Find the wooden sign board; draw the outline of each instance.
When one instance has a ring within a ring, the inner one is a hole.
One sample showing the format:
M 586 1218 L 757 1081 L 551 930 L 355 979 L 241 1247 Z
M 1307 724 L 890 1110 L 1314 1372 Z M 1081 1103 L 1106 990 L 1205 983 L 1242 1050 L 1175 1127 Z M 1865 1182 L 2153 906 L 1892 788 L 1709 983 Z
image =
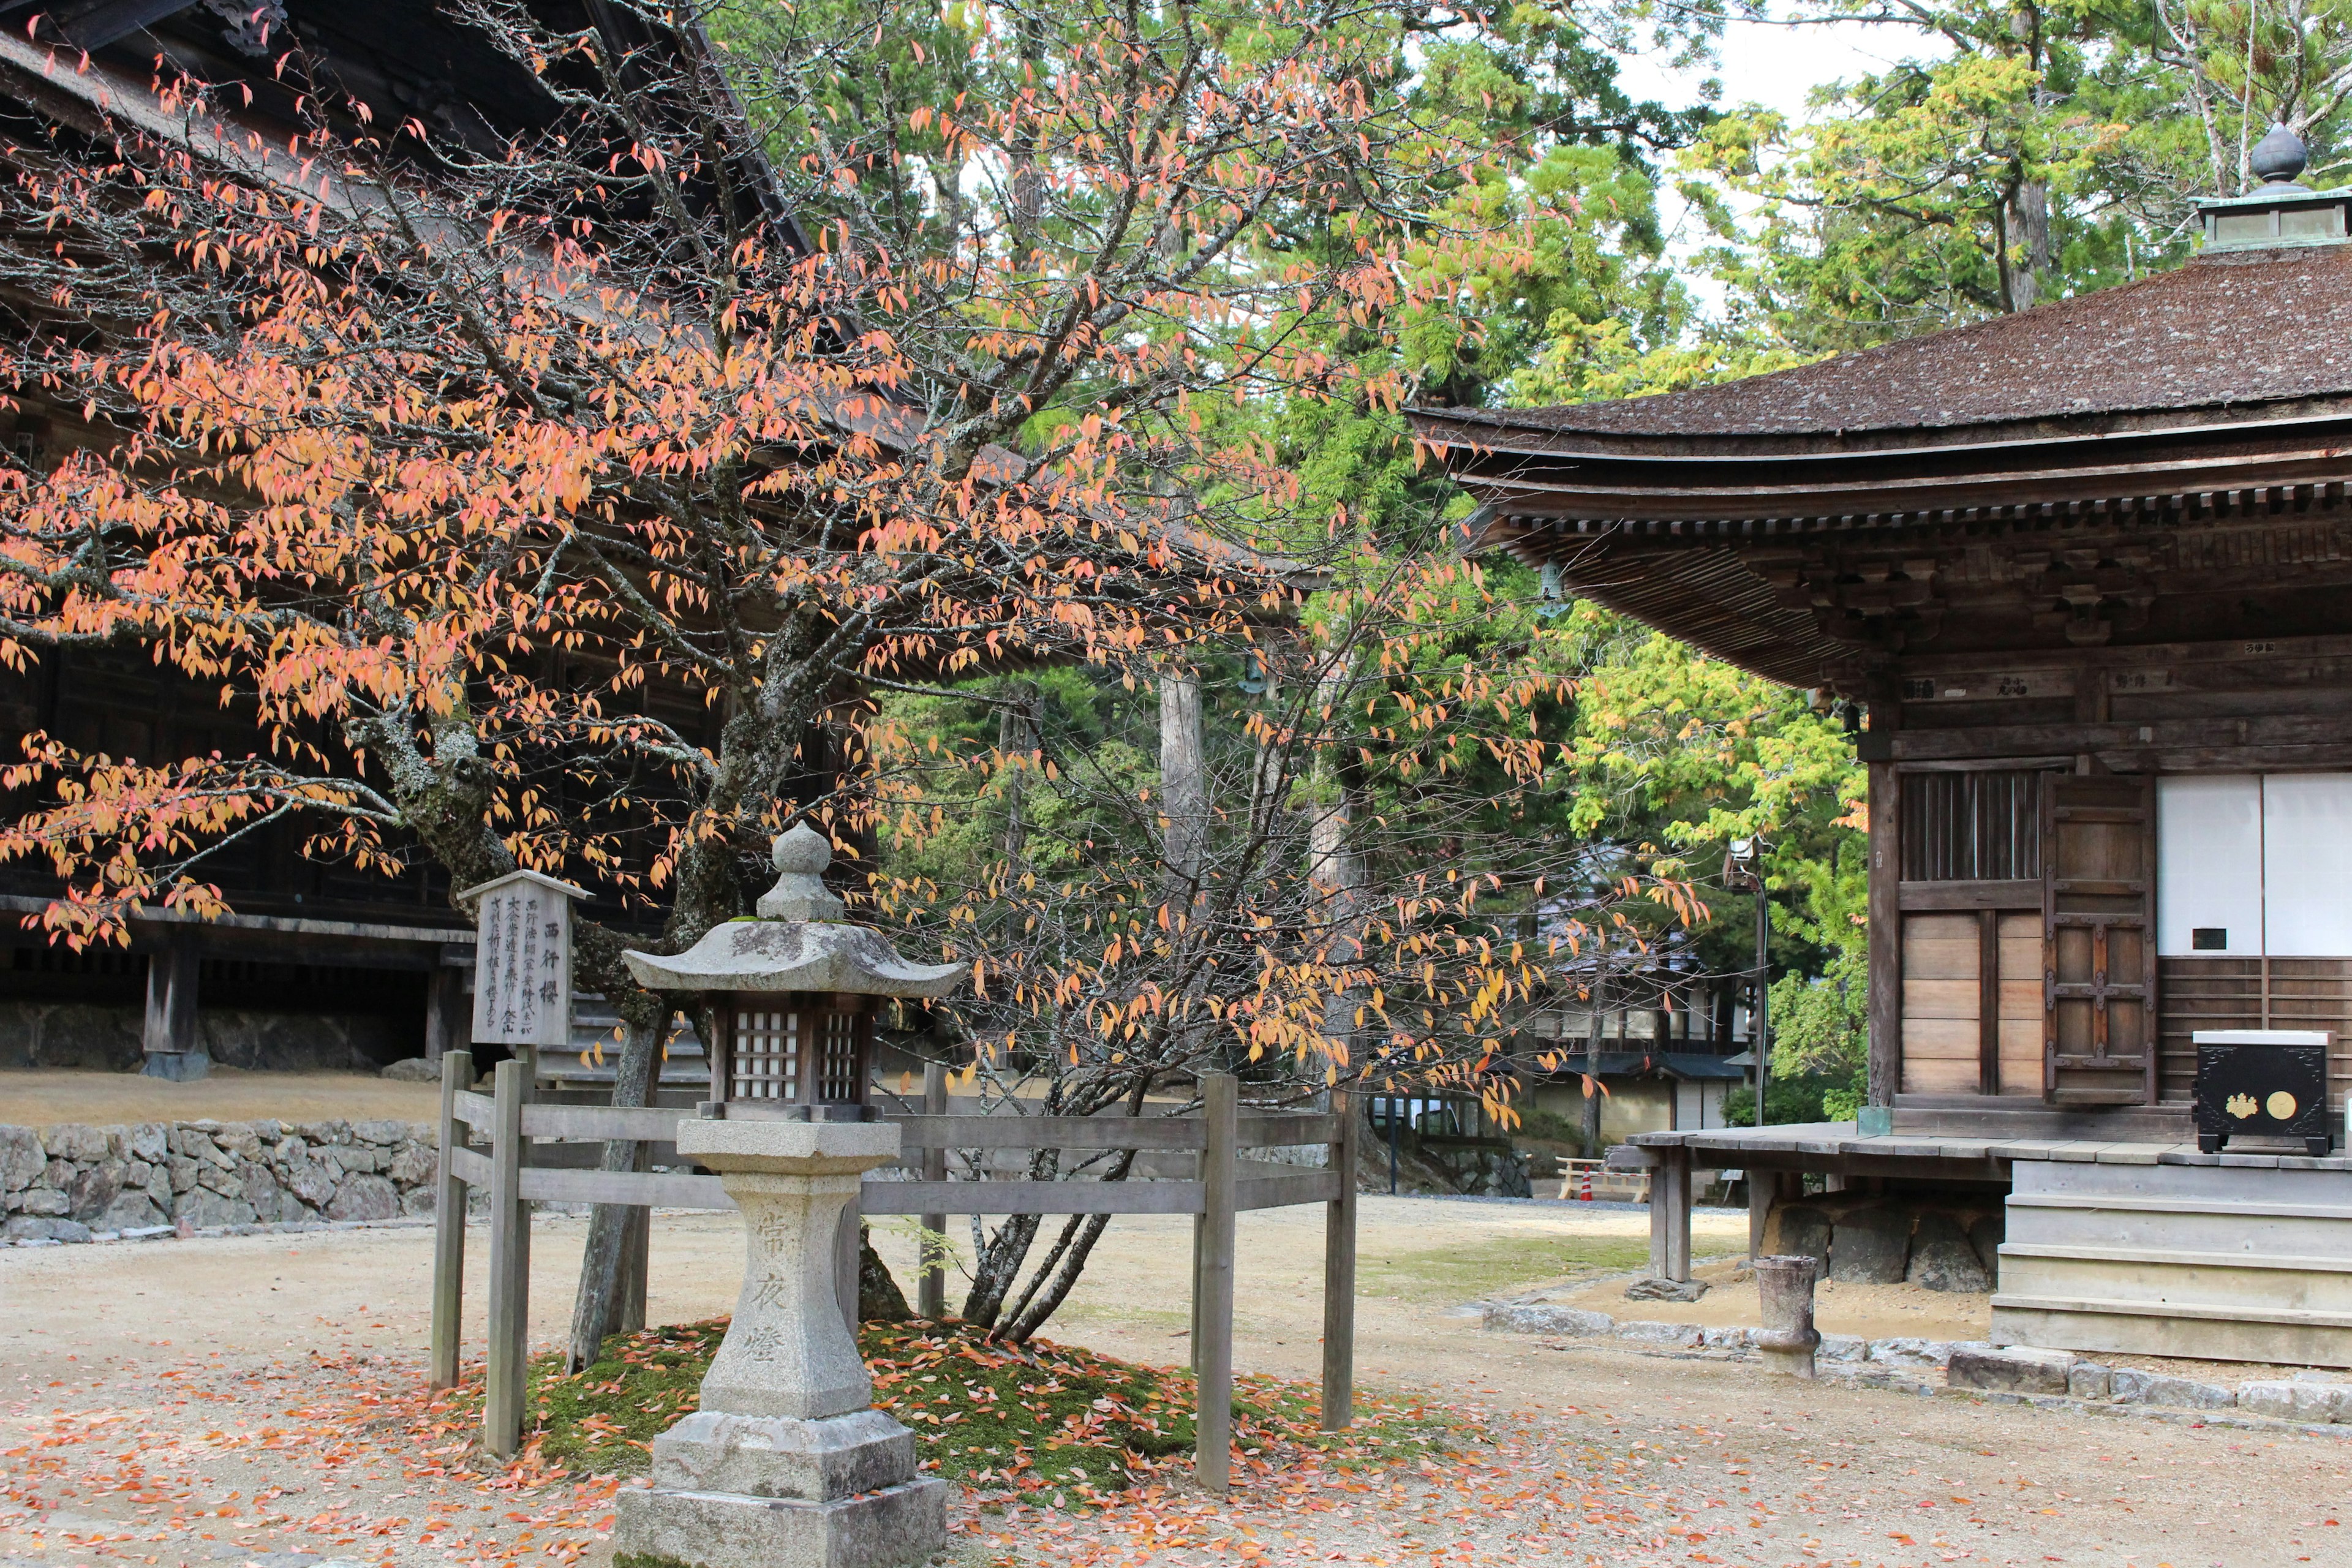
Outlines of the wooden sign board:
M 552 1047 L 569 1043 L 571 1028 L 571 900 L 588 896 L 583 889 L 524 869 L 465 890 L 459 900 L 475 904 L 478 924 L 472 1037 L 475 1042 Z

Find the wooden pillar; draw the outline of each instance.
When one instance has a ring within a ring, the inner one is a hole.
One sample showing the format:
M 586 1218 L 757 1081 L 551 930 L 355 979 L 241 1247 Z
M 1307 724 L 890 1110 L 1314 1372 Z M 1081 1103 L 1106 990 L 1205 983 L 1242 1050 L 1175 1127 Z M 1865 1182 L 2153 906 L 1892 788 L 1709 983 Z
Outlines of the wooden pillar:
M 1751 1166 L 1746 1171 L 1748 1202 L 1748 1255 L 1751 1260 L 1764 1255 L 1765 1240 L 1770 1210 L 1780 1191 L 1781 1173 L 1759 1170 Z
M 1868 767 L 1869 862 L 1867 901 L 1868 934 L 1868 1102 L 1874 1106 L 1890 1106 L 1901 1082 L 1902 961 L 1899 892 L 1902 862 L 1900 849 L 1900 776 L 1891 763 L 1874 763 Z
M 448 1051 L 464 1049 L 470 1045 L 471 1003 L 466 993 L 467 970 L 445 961 L 427 975 L 426 1018 L 425 1054 L 428 1060 L 439 1062 Z
M 429 1387 L 452 1388 L 459 1383 L 467 1184 L 455 1171 L 455 1154 L 466 1142 L 467 1126 L 457 1118 L 457 1095 L 472 1088 L 471 1053 L 456 1049 L 443 1054 L 438 1135 L 438 1178 L 436 1184 Z
M 1674 1146 L 1651 1150 L 1659 1162 L 1652 1172 L 1649 1202 L 1651 1230 L 1650 1273 L 1655 1278 L 1680 1283 L 1690 1279 L 1691 1185 L 1691 1156 L 1686 1147 Z
M 1203 1205 L 1195 1289 L 1197 1329 L 1195 1353 L 1197 1395 L 1195 1481 L 1203 1489 L 1222 1496 L 1228 1489 L 1230 1478 L 1233 1329 L 1238 1138 L 1236 1079 L 1229 1073 L 1202 1075 L 1205 1144 L 1201 1169 Z
M 1327 1204 L 1321 1422 L 1324 1431 L 1344 1430 L 1351 1425 L 1360 1114 L 1352 1092 L 1336 1089 L 1329 1094 L 1330 1110 L 1337 1121 L 1337 1135 L 1329 1149 L 1329 1162 L 1336 1182 L 1335 1196 Z
M 193 932 L 171 929 L 162 946 L 149 955 L 142 1036 L 143 1074 L 177 1081 L 204 1077 L 210 1065 L 198 1036 L 197 1018 L 199 960 Z
M 484 1415 L 484 1445 L 491 1455 L 505 1459 L 518 1453 L 526 1395 L 530 1219 L 519 1180 L 525 1162 L 521 1123 L 523 1107 L 532 1096 L 531 1067 L 526 1059 L 511 1057 L 495 1068 L 490 1225 L 488 1358 Z
M 1978 990 L 1979 1025 L 1979 1093 L 1990 1096 L 2000 1094 L 2000 966 L 1998 931 L 2000 910 L 1989 909 L 1979 911 L 1979 934 Z

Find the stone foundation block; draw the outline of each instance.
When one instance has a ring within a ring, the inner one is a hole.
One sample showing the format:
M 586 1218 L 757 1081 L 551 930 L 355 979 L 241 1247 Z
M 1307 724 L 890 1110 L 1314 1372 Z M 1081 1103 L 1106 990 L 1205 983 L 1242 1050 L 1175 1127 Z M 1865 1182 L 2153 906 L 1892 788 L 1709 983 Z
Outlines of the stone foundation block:
M 2000 1348 L 1956 1345 L 1948 1371 L 1948 1384 L 1954 1387 L 2032 1394 L 2064 1395 L 2069 1392 L 2069 1376 L 2075 1358 L 2071 1352 L 2013 1347 Z
M 2116 1403 L 2154 1405 L 2192 1409 L 2232 1408 L 2237 1403 L 2235 1392 L 2219 1384 L 2118 1367 L 2111 1373 L 2111 1397 Z
M 1704 1337 L 1697 1326 L 1660 1321 L 1635 1321 L 1616 1323 L 1614 1336 L 1633 1342 L 1656 1344 L 1688 1349 L 1700 1348 Z
M 2347 1386 L 2287 1380 L 2266 1380 L 2243 1383 L 2237 1389 L 2237 1408 L 2250 1415 L 2308 1424 L 2334 1423 L 2345 1417 L 2345 1395 L 2352 1393 Z
M 1485 1309 L 1483 1327 L 1490 1331 L 1580 1337 L 1609 1335 L 1615 1330 L 1615 1320 L 1610 1314 L 1542 1303 L 1491 1303 Z
M 698 1493 L 719 1493 L 816 1501 L 839 1500 L 916 1479 L 917 1463 L 913 1434 L 890 1416 L 871 1409 L 820 1420 L 745 1416 L 706 1411 L 688 1415 L 653 1441 L 651 1476 L 656 1489 Z
M 734 1568 L 751 1563 L 765 1568 L 917 1568 L 946 1543 L 946 1483 L 927 1478 L 853 1497 L 824 1501 L 659 1489 L 622 1491 L 615 1499 L 615 1552 L 619 1568 Z
M 2084 1361 L 2075 1363 L 2068 1371 L 2068 1390 L 2070 1396 L 2089 1401 L 2106 1402 L 2111 1398 L 2111 1370 L 2105 1364 Z

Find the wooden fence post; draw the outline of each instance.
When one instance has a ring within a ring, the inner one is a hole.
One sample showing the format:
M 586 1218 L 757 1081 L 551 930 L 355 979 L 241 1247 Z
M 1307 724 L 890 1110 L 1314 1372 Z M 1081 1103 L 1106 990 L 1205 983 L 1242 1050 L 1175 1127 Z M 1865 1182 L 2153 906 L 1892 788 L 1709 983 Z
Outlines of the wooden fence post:
M 529 1215 L 519 1190 L 525 1152 L 520 1117 L 531 1086 L 531 1064 L 520 1057 L 499 1063 L 494 1074 L 493 1165 L 489 1208 L 491 1230 L 489 1265 L 488 1356 L 484 1419 L 484 1445 L 489 1453 L 503 1459 L 518 1453 L 526 1396 L 529 1247 Z
M 919 1256 L 918 1313 L 930 1322 L 946 1317 L 945 1300 L 947 1271 L 945 1256 Z M 925 1064 L 922 1109 L 927 1116 L 943 1116 L 948 1110 L 947 1068 L 941 1062 Z M 943 1147 L 925 1147 L 921 1152 L 920 1171 L 923 1181 L 942 1182 L 947 1179 L 947 1150 Z M 926 1234 L 943 1234 L 948 1215 L 925 1214 L 919 1220 Z M 926 1240 L 924 1253 L 933 1252 Z
M 1197 1372 L 1201 1365 L 1201 1312 L 1202 1271 L 1204 1253 L 1203 1247 L 1206 1222 L 1203 1213 L 1192 1215 L 1191 1276 L 1192 1283 L 1189 1304 L 1189 1317 L 1185 1366 Z M 1206 1153 L 1202 1156 L 1204 1175 Z
M 1232 1074 L 1217 1073 L 1202 1075 L 1205 1144 L 1201 1167 L 1203 1206 L 1199 1235 L 1199 1266 L 1195 1282 L 1196 1483 L 1210 1492 L 1224 1494 L 1230 1482 L 1234 1268 L 1238 1132 L 1237 1081 Z
M 1348 1090 L 1333 1089 L 1328 1097 L 1339 1127 L 1329 1151 L 1329 1163 L 1337 1182 L 1337 1193 L 1327 1205 L 1321 1423 L 1324 1431 L 1344 1430 L 1352 1424 L 1352 1397 L 1359 1132 L 1355 1099 Z
M 457 1387 L 459 1378 L 467 1184 L 455 1172 L 455 1153 L 466 1141 L 466 1125 L 457 1118 L 457 1095 L 472 1088 L 471 1052 L 453 1048 L 443 1053 L 439 1119 L 429 1386 L 436 1389 Z

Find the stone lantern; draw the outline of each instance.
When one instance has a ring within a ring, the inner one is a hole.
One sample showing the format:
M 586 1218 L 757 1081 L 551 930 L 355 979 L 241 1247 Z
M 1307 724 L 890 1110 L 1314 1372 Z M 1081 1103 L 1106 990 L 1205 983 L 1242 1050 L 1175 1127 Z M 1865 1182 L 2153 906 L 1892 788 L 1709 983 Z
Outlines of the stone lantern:
M 831 852 L 825 839 L 803 825 L 775 841 L 776 887 L 758 901 L 758 917 L 720 925 L 682 956 L 624 955 L 636 980 L 650 989 L 706 992 L 717 1002 L 723 1053 L 713 1053 L 714 1103 L 677 1128 L 677 1152 L 716 1173 L 745 1219 L 748 1265 L 733 1320 L 700 1389 L 699 1408 L 653 1441 L 650 1489 L 623 1491 L 616 1500 L 617 1560 L 635 1568 L 913 1568 L 945 1545 L 945 1483 L 919 1475 L 912 1433 L 870 1404 L 871 1384 L 842 1303 L 856 1286 L 856 1229 L 849 1211 L 864 1173 L 898 1159 L 899 1128 L 872 1120 L 865 1105 L 873 998 L 945 996 L 960 981 L 965 966 L 910 964 L 876 931 L 846 921 L 845 906 L 820 881 Z
M 724 922 L 682 955 L 661 957 L 632 952 L 624 955 L 636 981 L 649 990 L 705 993 L 714 1003 L 716 1037 L 710 1044 L 712 1100 L 780 1108 L 863 1106 L 868 1101 L 874 1005 L 880 998 L 938 998 L 955 990 L 967 966 L 917 964 L 899 956 L 880 931 L 848 921 L 844 902 L 822 883 L 832 848 L 824 837 L 801 823 L 776 839 L 772 852 L 779 880 L 757 901 L 757 917 Z M 855 1120 L 856 1112 L 813 1110 L 815 1119 Z

